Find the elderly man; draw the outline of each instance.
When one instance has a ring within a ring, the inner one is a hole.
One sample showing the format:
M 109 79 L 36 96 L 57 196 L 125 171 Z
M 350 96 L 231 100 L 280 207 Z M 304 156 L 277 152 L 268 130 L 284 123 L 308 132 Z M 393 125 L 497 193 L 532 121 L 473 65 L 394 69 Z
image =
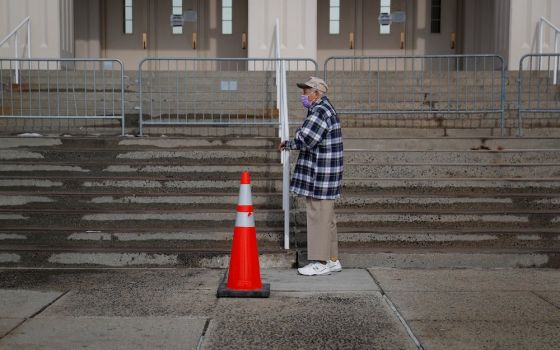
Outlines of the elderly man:
M 304 91 L 300 99 L 303 105 L 307 110 L 307 116 L 302 126 L 296 131 L 294 139 L 282 143 L 279 149 L 296 150 L 300 151 L 295 170 L 291 180 L 290 191 L 306 198 L 308 259 L 310 263 L 304 267 L 298 269 L 299 273 L 306 276 L 325 275 L 343 270 L 338 257 L 338 244 L 336 220 L 334 210 L 334 200 L 340 197 L 340 192 L 343 168 L 343 147 L 340 121 L 334 108 L 325 94 L 329 88 L 321 78 L 312 77 L 307 82 L 296 85 Z

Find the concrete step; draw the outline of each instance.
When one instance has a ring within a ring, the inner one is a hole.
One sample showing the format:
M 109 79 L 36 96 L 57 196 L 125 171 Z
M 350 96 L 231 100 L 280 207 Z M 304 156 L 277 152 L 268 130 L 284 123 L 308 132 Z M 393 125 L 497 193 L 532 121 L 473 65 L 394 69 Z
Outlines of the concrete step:
M 344 132 L 344 144 L 347 149 L 364 149 L 394 151 L 403 150 L 469 150 L 484 146 L 496 151 L 499 147 L 503 150 L 512 149 L 560 149 L 560 139 L 556 137 L 491 137 L 458 136 L 438 137 L 431 135 L 426 131 L 415 129 L 406 129 L 374 128 L 366 130 L 368 135 L 355 135 L 361 128 L 346 128 Z M 117 148 L 121 150 L 190 150 L 198 148 L 206 149 L 211 148 L 227 148 L 274 149 L 279 141 L 278 137 L 244 137 L 240 136 L 234 137 L 197 136 L 183 137 L 109 137 L 15 137 L 3 136 L 0 140 L 0 149 L 30 148 L 35 147 L 45 150 L 55 147 L 73 149 L 80 148 L 84 149 L 93 148 Z M 398 132 L 404 135 L 398 136 Z
M 163 227 L 158 230 L 142 227 L 127 229 L 112 228 L 106 229 L 87 229 L 63 227 L 55 227 L 47 228 L 33 227 L 27 228 L 23 227 L 16 229 L 8 230 L 4 229 L 0 230 L 0 245 L 12 247 L 14 249 L 51 248 L 82 249 L 86 248 L 95 249 L 108 248 L 175 249 L 187 249 L 192 250 L 196 249 L 226 251 L 231 248 L 233 236 L 233 227 L 229 228 L 171 228 Z M 283 247 L 283 231 L 278 228 L 271 228 L 260 224 L 257 230 L 257 238 L 260 249 L 271 249 L 275 250 Z
M 124 207 L 134 210 L 144 210 L 213 209 L 228 209 L 234 211 L 238 198 L 238 193 L 228 192 L 188 193 L 147 193 L 141 195 L 135 192 L 123 193 L 95 193 L 73 192 L 43 193 L 40 190 L 36 191 L 0 192 L 0 208 L 18 208 L 35 210 L 66 209 L 94 211 L 106 210 L 118 210 Z M 281 193 L 266 193 L 252 192 L 253 203 L 257 209 L 274 209 L 281 206 Z
M 253 150 L 245 148 L 231 149 L 215 149 L 173 150 L 160 150 L 128 151 L 121 149 L 110 149 L 106 148 L 102 149 L 51 149 L 44 151 L 22 148 L 15 150 L 0 150 L 0 160 L 27 160 L 38 159 L 56 162 L 61 161 L 74 163 L 78 164 L 82 161 L 90 162 L 97 161 L 99 162 L 117 160 L 123 163 L 150 163 L 167 161 L 174 164 L 181 161 L 195 161 L 199 163 L 203 163 L 207 160 L 214 163 L 221 162 L 227 164 L 251 162 L 276 163 L 280 162 L 280 153 L 275 150 L 269 150 L 257 149 Z
M 77 178 L 82 174 L 101 177 L 110 175 L 117 179 L 121 177 L 143 180 L 159 179 L 165 176 L 177 179 L 216 179 L 220 180 L 235 179 L 242 172 L 246 170 L 250 171 L 254 179 L 259 179 L 282 176 L 282 168 L 280 164 L 271 164 L 217 165 L 213 164 L 197 165 L 171 165 L 163 164 L 141 165 L 116 165 L 96 163 L 81 164 L 77 167 L 71 163 L 53 165 L 43 162 L 43 164 L 36 162 L 32 164 L 28 162 L 14 163 L 10 162 L 3 165 L 0 169 L 0 175 L 5 178 L 9 176 L 17 177 L 32 174 L 40 178 L 48 178 L 52 176 L 63 176 L 69 173 L 75 173 Z M 376 166 L 365 163 L 347 163 L 344 167 L 345 176 L 350 177 L 390 178 L 431 177 L 471 177 L 496 178 L 509 177 L 513 178 L 544 177 L 560 177 L 560 163 L 556 164 L 527 163 L 510 165 L 506 164 L 480 164 L 476 163 L 446 164 L 380 164 Z
M 0 230 L 0 246 L 9 247 L 14 250 L 33 249 L 45 249 L 49 247 L 56 249 L 116 249 L 188 249 L 225 250 L 230 249 L 233 235 L 232 230 L 207 228 L 173 229 L 163 227 L 157 231 L 144 228 L 134 229 L 110 229 L 88 230 L 77 228 L 61 228 L 48 229 L 34 228 L 20 228 L 16 230 Z M 383 247 L 387 249 L 475 249 L 560 249 L 560 236 L 557 230 L 544 228 L 525 229 L 515 228 L 499 228 L 487 229 L 481 228 L 455 229 L 417 228 L 419 229 L 383 227 L 372 226 L 367 228 L 343 226 L 338 231 L 340 249 L 377 249 Z M 262 249 L 280 249 L 283 245 L 283 233 L 281 229 L 258 226 L 257 231 L 258 246 Z M 306 247 L 305 229 L 291 237 L 292 246 L 300 248 Z
M 552 250 L 502 249 L 409 249 L 398 249 L 368 248 L 367 250 L 346 248 L 340 251 L 340 258 L 347 268 L 365 268 L 373 266 L 405 268 L 523 268 L 533 267 L 548 268 L 560 268 L 558 251 Z M 0 251 L 0 265 L 5 267 L 87 268 L 104 267 L 116 268 L 123 267 L 184 267 L 227 268 L 229 264 L 229 251 L 173 250 L 105 249 L 101 250 L 89 249 L 76 250 L 62 249 L 56 250 L 50 249 L 4 250 Z M 259 257 L 261 268 L 288 267 L 303 265 L 307 262 L 305 251 L 292 251 L 275 250 L 277 251 L 261 251 Z
M 346 248 L 339 251 L 340 260 L 344 262 L 346 267 L 363 268 L 370 266 L 375 266 L 391 268 L 426 268 L 430 269 L 441 268 L 533 268 L 560 268 L 560 255 L 556 249 L 502 249 L 460 248 L 454 249 L 446 247 L 441 249 L 428 248 L 424 249 L 418 248 L 394 248 L 390 249 L 384 248 Z M 303 266 L 308 262 L 306 252 L 298 249 L 298 266 Z
M 36 211 L 42 210 L 63 209 L 95 211 L 120 210 L 124 207 L 133 210 L 146 210 L 213 209 L 233 209 L 239 197 L 235 190 L 219 192 L 195 193 L 164 193 L 156 192 L 139 194 L 134 191 L 114 193 L 54 192 L 31 189 L 27 191 L 0 191 L 0 208 L 10 209 L 12 208 Z M 517 193 L 513 192 L 495 193 L 489 190 L 467 193 L 442 194 L 432 193 L 395 192 L 382 194 L 376 190 L 357 192 L 345 191 L 342 197 L 335 202 L 338 209 L 359 209 L 413 211 L 417 209 L 450 210 L 500 210 L 504 212 L 523 209 L 534 210 L 557 210 L 560 206 L 560 193 Z M 279 208 L 281 204 L 281 192 L 271 193 L 253 192 L 253 203 L 257 210 Z M 292 197 L 294 208 L 305 208 L 304 198 Z
M 520 229 L 533 228 L 553 228 L 558 229 L 560 219 L 558 210 L 530 210 L 524 209 L 503 211 L 499 210 L 484 210 L 468 209 L 464 210 L 448 209 L 421 209 L 417 208 L 406 210 L 385 209 L 381 210 L 368 209 L 346 208 L 337 210 L 337 222 L 339 227 L 359 227 L 364 228 L 375 227 L 379 228 L 388 227 L 413 230 L 430 229 L 454 229 L 467 227 L 487 230 L 494 229 L 509 229 L 516 228 Z M 303 212 L 296 220 L 301 223 L 305 223 L 305 215 Z
M 155 230 L 165 228 L 180 228 L 186 226 L 193 228 L 201 228 L 212 227 L 226 229 L 234 226 L 235 216 L 234 210 L 213 208 L 203 209 L 135 209 L 127 208 L 108 210 L 102 207 L 95 210 L 46 209 L 39 210 L 23 209 L 2 209 L 0 211 L 0 220 L 5 228 L 28 227 L 51 227 L 57 225 L 69 226 L 84 229 L 108 229 L 115 228 L 132 230 L 140 225 Z M 408 209 L 337 208 L 337 221 L 339 227 L 370 227 L 431 228 L 450 229 L 461 227 L 484 228 L 553 228 L 560 229 L 560 209 L 534 209 L 518 208 L 506 210 L 493 209 L 452 209 L 418 208 Z M 260 209 L 255 212 L 256 222 L 267 227 L 283 228 L 283 212 L 278 209 Z M 306 219 L 304 211 L 294 211 L 296 222 L 304 224 Z
M 105 162 L 117 160 L 124 164 L 135 163 L 163 165 L 169 163 L 176 165 L 184 163 L 189 164 L 195 162 L 202 164 L 224 164 L 267 163 L 278 164 L 280 160 L 280 153 L 274 149 L 250 149 L 246 148 L 230 149 L 209 149 L 198 148 L 190 150 L 152 150 L 128 151 L 116 148 L 93 149 L 50 149 L 46 151 L 20 147 L 16 149 L 0 149 L 0 160 L 7 161 L 24 161 L 33 162 L 37 160 L 46 161 L 72 163 L 78 165 L 82 162 Z M 507 164 L 514 165 L 527 163 L 544 162 L 554 164 L 560 161 L 560 149 L 505 149 L 499 150 L 497 146 L 494 150 L 479 149 L 449 150 L 444 149 L 427 151 L 419 149 L 411 150 L 387 150 L 356 148 L 345 148 L 345 162 L 349 164 L 358 163 L 367 163 L 372 165 L 417 163 L 434 164 Z M 297 152 L 294 152 L 294 159 Z
M 88 193 L 105 193 L 110 194 L 135 192 L 140 193 L 152 193 L 156 190 L 160 193 L 212 193 L 218 190 L 234 193 L 239 190 L 239 181 L 236 177 L 228 180 L 210 179 L 199 179 L 195 180 L 158 178 L 144 179 L 121 177 L 117 179 L 110 176 L 104 177 L 51 177 L 47 179 L 37 179 L 33 177 L 0 177 L 0 190 L 21 191 L 40 190 L 44 193 L 59 192 L 63 189 L 68 191 Z M 461 193 L 485 193 L 489 191 L 499 193 L 515 191 L 521 193 L 548 193 L 560 191 L 560 178 L 408 178 L 344 178 L 343 183 L 343 191 L 384 194 L 389 193 L 413 194 L 418 193 L 444 194 Z M 252 179 L 252 189 L 257 192 L 281 192 L 281 178 L 270 177 L 265 180 Z
M 445 229 L 414 229 L 378 227 L 373 226 L 368 228 L 352 227 L 345 227 L 340 229 L 338 233 L 340 245 L 342 249 L 378 248 L 397 249 L 409 248 L 414 249 L 470 249 L 477 248 L 482 250 L 487 249 L 558 249 L 560 245 L 560 233 L 555 229 L 538 228 L 530 229 L 521 229 L 517 228 L 507 229 L 496 228 L 492 229 L 467 228 Z M 302 233 L 298 245 L 305 247 L 305 240 Z
M 133 210 L 127 208 L 109 211 L 101 209 L 97 211 L 90 210 L 46 209 L 36 211 L 16 209 L 0 209 L 0 221 L 4 227 L 14 228 L 19 227 L 50 227 L 59 225 L 90 229 L 95 228 L 100 229 L 121 228 L 149 227 L 153 229 L 170 228 L 179 228 L 187 226 L 191 228 L 199 228 L 214 227 L 229 228 L 234 226 L 235 220 L 235 211 L 231 209 L 202 209 L 198 208 L 186 209 L 175 209 L 149 210 L 143 209 Z M 283 213 L 277 209 L 262 209 L 254 213 L 256 221 L 269 227 L 283 227 Z
M 19 267 L 68 268 L 109 267 L 113 268 L 124 267 L 178 267 L 227 268 L 229 264 L 229 257 L 230 249 L 173 249 L 126 249 L 118 248 L 114 249 L 108 248 L 96 249 L 85 248 L 81 249 L 73 248 L 63 248 L 59 249 L 35 247 L 19 247 L 0 246 L 0 267 Z M 296 262 L 295 251 L 287 251 L 280 248 L 274 249 L 259 250 L 259 260 L 262 268 L 282 268 L 293 267 Z

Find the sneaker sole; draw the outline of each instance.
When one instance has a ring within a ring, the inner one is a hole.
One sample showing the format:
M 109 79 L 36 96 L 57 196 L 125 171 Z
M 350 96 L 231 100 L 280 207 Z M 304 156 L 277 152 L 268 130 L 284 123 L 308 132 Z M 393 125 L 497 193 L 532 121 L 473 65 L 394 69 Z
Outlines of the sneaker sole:
M 298 271 L 298 274 L 304 276 L 319 276 L 330 275 L 331 273 L 331 271 L 328 271 L 324 273 L 305 274 L 302 273 Z

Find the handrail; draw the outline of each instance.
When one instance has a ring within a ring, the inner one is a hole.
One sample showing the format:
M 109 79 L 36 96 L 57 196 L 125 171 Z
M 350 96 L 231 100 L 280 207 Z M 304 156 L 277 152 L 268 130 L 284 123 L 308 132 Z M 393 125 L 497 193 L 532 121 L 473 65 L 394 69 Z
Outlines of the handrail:
M 560 28 L 555 25 L 545 17 L 541 16 L 539 22 L 539 27 L 538 50 L 538 54 L 542 54 L 543 48 L 543 32 L 545 24 L 552 28 L 555 33 L 554 40 L 554 54 L 559 54 L 559 40 Z M 554 58 L 553 80 L 553 84 L 556 85 L 558 80 L 558 57 Z M 541 66 L 541 62 L 539 58 L 539 71 Z
M 279 20 L 277 17 L 275 27 L 275 47 L 276 45 L 275 55 L 277 60 L 276 73 L 277 101 L 277 107 L 279 111 L 279 135 L 281 142 L 285 141 L 289 139 L 289 125 L 287 103 L 287 96 L 286 71 L 285 62 L 281 59 L 280 46 L 280 27 Z M 282 206 L 284 213 L 284 249 L 290 249 L 289 234 L 290 214 L 289 191 L 290 169 L 289 150 L 284 150 L 281 154 L 281 160 L 283 167 L 282 196 Z
M 19 47 L 18 33 L 21 28 L 27 23 L 27 53 L 29 60 L 31 57 L 31 35 L 30 18 L 29 16 L 22 20 L 19 25 L 14 28 L 0 43 L 0 48 L 6 42 L 13 36 L 15 36 L 15 42 L 14 47 L 15 55 L 15 59 L 19 59 L 18 49 Z M 15 83 L 19 85 L 19 69 L 20 71 L 19 62 L 20 61 L 16 61 L 15 74 Z

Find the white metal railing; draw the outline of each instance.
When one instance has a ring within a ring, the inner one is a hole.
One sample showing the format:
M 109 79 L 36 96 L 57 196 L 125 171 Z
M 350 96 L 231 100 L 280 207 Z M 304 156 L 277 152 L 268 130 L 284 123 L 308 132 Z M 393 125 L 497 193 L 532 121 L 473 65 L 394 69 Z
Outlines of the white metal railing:
M 0 41 L 0 47 L 6 43 L 11 37 L 15 36 L 14 51 L 16 60 L 20 58 L 19 55 L 19 39 L 18 34 L 20 29 L 25 25 L 27 26 L 26 46 L 27 50 L 27 58 L 31 59 L 31 35 L 30 18 L 29 16 L 22 20 L 19 25 L 14 28 L 5 38 Z M 19 84 L 20 81 L 19 76 L 20 69 L 19 65 L 19 61 L 16 61 L 15 72 L 15 84 Z
M 538 43 L 538 54 L 543 54 L 543 34 L 545 25 L 550 27 L 554 32 L 554 54 L 558 54 L 560 46 L 559 44 L 560 34 L 560 28 L 555 25 L 550 21 L 544 17 L 541 17 L 539 22 Z M 559 60 L 557 55 L 554 59 L 553 78 L 553 84 L 557 85 L 558 79 L 558 72 L 559 68 L 558 66 Z M 540 60 L 539 62 L 539 70 L 540 68 Z
M 285 62 L 281 60 L 280 45 L 280 29 L 279 20 L 277 17 L 275 27 L 275 44 L 276 48 L 275 53 L 276 59 L 280 60 L 276 66 L 277 107 L 279 111 L 279 135 L 281 142 L 285 141 L 289 139 L 289 124 L 288 113 L 286 71 Z M 289 150 L 283 150 L 281 156 L 281 161 L 283 166 L 282 189 L 282 206 L 284 213 L 284 248 L 289 250 L 290 246 L 289 237 L 290 215 L 289 187 L 290 177 L 290 169 Z

